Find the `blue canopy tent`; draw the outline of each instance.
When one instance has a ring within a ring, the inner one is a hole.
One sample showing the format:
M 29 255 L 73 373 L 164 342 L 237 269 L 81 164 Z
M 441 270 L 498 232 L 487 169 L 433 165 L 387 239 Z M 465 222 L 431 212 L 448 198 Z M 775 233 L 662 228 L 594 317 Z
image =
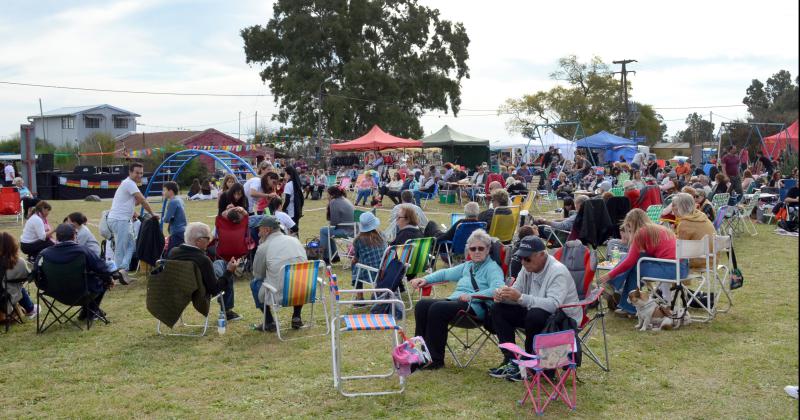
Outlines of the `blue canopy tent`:
M 602 131 L 584 138 L 576 142 L 576 146 L 591 149 L 598 149 L 606 151 L 603 157 L 605 161 L 618 161 L 620 155 L 625 156 L 626 160 L 630 161 L 636 152 L 636 142 L 604 131 Z

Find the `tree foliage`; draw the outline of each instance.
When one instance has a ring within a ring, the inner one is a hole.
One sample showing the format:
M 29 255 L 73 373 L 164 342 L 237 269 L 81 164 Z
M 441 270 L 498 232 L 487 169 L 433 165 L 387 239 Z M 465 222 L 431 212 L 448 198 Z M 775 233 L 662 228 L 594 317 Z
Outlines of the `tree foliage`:
M 273 118 L 307 135 L 317 131 L 316 99 L 321 90 L 324 96 L 322 114 L 329 136 L 351 138 L 364 133 L 375 123 L 395 135 L 418 138 L 424 134 L 418 119 L 427 109 L 457 113 L 460 105 L 460 81 L 469 76 L 467 63 L 469 39 L 463 25 L 442 19 L 438 10 L 421 6 L 414 0 L 278 0 L 273 7 L 273 16 L 265 26 L 257 25 L 241 30 L 247 63 L 266 66 L 259 74 L 264 82 L 268 82 L 280 111 Z
M 757 79 L 753 79 L 751 84 L 746 90 L 746 96 L 741 101 L 746 105 L 751 116 L 750 122 L 790 123 L 798 119 L 798 102 L 800 98 L 798 86 L 800 78 L 796 78 L 793 84 L 790 72 L 781 70 L 766 80 L 766 85 Z
M 521 132 L 525 126 L 538 123 L 568 121 L 579 121 L 587 135 L 602 131 L 617 132 L 621 125 L 616 121 L 622 107 L 621 90 L 621 82 L 615 78 L 609 67 L 601 58 L 596 56 L 586 63 L 580 62 L 574 54 L 560 59 L 557 70 L 551 73 L 550 77 L 563 83 L 556 86 L 547 91 L 540 91 L 517 98 L 509 98 L 500 108 L 500 112 L 511 114 L 511 118 L 507 123 L 508 131 Z M 637 103 L 640 116 L 632 126 L 639 136 L 645 136 L 649 144 L 659 140 L 666 128 L 663 124 L 663 120 L 650 105 Z M 567 126 L 554 129 L 562 136 L 571 137 L 575 129 Z M 632 86 L 628 83 L 629 92 Z
M 673 139 L 676 142 L 681 142 L 694 143 L 698 144 L 702 142 L 713 141 L 714 137 L 715 124 L 705 119 L 700 115 L 695 112 L 688 115 L 685 121 L 687 128 L 676 133 Z

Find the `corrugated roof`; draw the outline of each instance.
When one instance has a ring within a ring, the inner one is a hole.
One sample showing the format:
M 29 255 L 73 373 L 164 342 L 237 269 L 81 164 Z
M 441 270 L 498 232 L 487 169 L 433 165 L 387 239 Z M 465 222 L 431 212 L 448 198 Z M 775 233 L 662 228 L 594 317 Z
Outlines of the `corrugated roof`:
M 110 108 L 120 113 L 139 117 L 140 115 L 123 109 L 106 104 L 100 104 L 96 105 L 64 107 L 43 112 L 44 117 L 48 117 L 69 116 L 99 108 L 106 107 Z M 35 119 L 36 118 L 40 118 L 40 115 L 32 115 L 27 118 Z
M 226 138 L 237 144 L 246 144 L 245 142 L 212 128 L 201 131 L 172 131 L 158 132 L 136 133 L 130 133 L 118 138 L 118 142 L 119 152 L 123 149 L 134 150 L 156 147 L 161 147 L 170 143 L 179 144 L 186 144 L 196 137 L 203 134 L 210 133 L 217 134 Z

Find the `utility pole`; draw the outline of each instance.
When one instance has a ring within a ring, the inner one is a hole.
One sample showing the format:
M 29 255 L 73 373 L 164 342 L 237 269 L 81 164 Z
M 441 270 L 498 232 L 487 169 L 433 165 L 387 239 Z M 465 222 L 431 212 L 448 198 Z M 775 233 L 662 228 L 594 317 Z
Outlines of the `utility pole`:
M 257 132 L 258 128 L 257 123 L 257 110 L 255 111 L 254 134 L 253 143 L 256 143 L 257 141 Z
M 629 120 L 629 113 L 630 113 L 628 101 L 627 73 L 637 74 L 635 71 L 630 71 L 626 69 L 626 64 L 637 62 L 637 60 L 631 59 L 621 60 L 613 61 L 613 64 L 621 64 L 621 71 L 612 73 L 615 74 L 621 74 L 621 79 L 623 102 L 624 109 L 623 112 L 623 123 L 622 132 L 623 136 L 627 135 L 627 132 Z

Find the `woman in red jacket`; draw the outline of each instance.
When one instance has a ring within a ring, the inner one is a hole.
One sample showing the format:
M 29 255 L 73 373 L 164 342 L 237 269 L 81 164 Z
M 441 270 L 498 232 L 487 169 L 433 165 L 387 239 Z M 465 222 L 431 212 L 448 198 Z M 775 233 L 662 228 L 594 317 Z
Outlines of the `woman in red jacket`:
M 614 269 L 600 277 L 599 282 L 605 283 L 610 281 L 616 290 L 620 291 L 622 298 L 618 308 L 622 313 L 635 315 L 636 309 L 627 300 L 628 292 L 638 288 L 636 266 L 640 257 L 649 257 L 674 260 L 676 255 L 676 238 L 673 232 L 663 226 L 652 224 L 647 224 L 639 229 L 632 239 L 629 251 L 626 256 Z M 642 277 L 673 279 L 675 275 L 675 264 L 650 261 L 646 261 L 641 264 Z M 664 299 L 671 300 L 671 295 L 668 283 L 662 283 L 658 286 Z M 688 275 L 688 261 L 680 261 L 680 274 L 682 278 Z

